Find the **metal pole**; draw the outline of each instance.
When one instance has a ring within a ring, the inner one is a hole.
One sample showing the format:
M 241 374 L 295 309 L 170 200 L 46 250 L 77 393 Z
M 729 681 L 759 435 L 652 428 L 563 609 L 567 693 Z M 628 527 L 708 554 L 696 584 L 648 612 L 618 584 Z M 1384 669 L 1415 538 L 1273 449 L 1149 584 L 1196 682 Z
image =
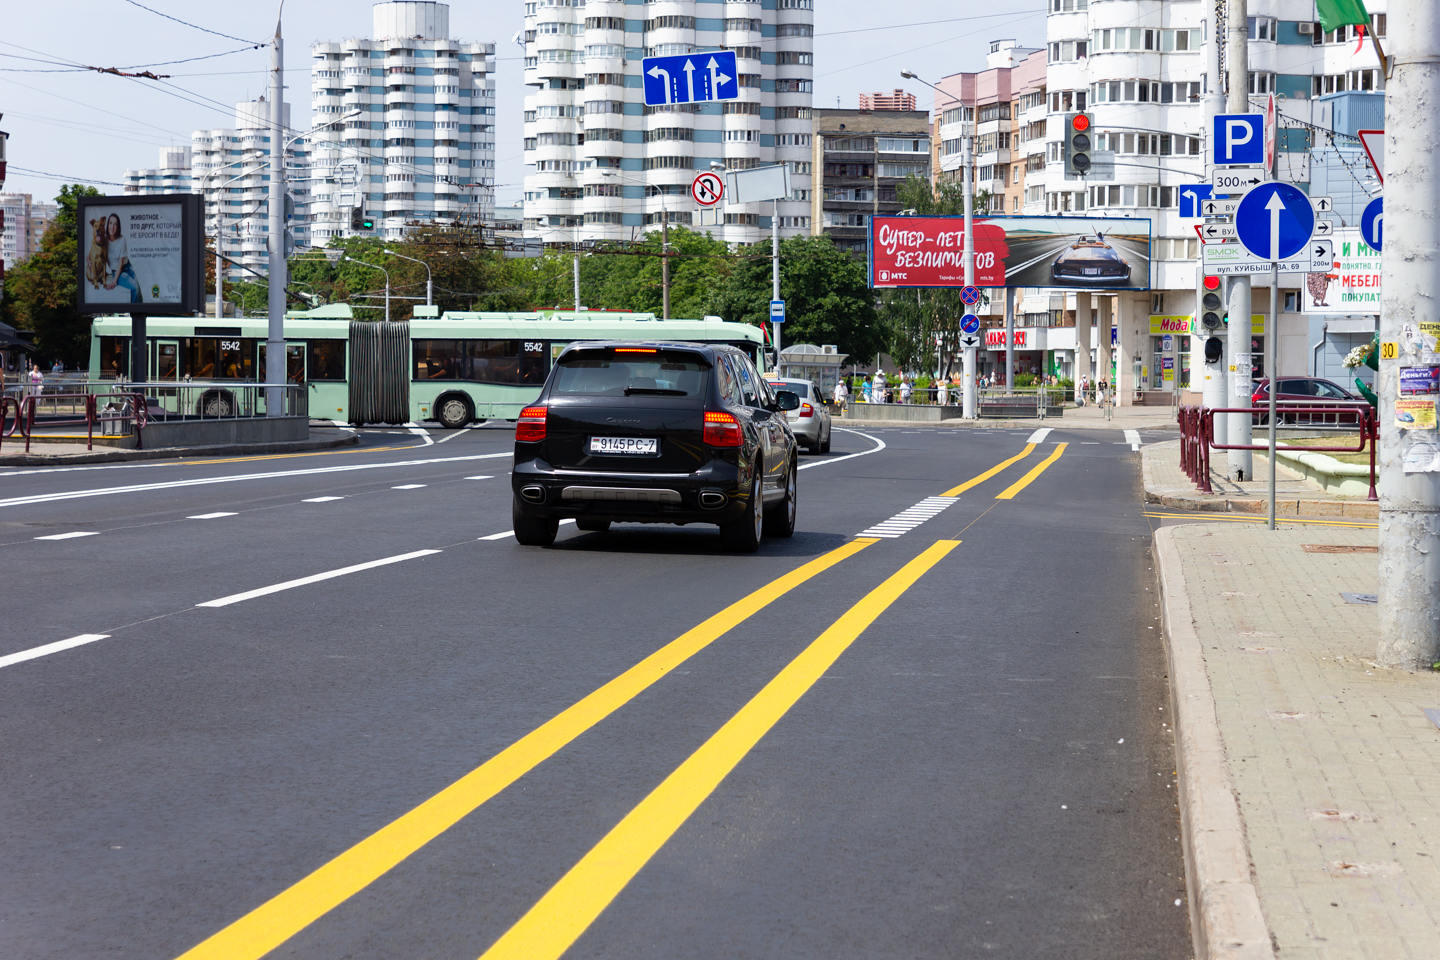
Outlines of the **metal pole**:
M 1435 209 L 1440 209 L 1440 172 L 1433 163 L 1440 146 L 1440 120 L 1432 106 L 1440 101 L 1440 7 L 1431 0 L 1390 0 L 1390 15 L 1405 28 L 1390 34 L 1392 72 L 1387 83 L 1386 171 L 1390 186 L 1386 194 L 1380 343 L 1395 343 L 1396 359 L 1381 359 L 1377 383 L 1380 421 L 1379 640 L 1377 660 L 1386 666 L 1425 670 L 1440 659 L 1440 471 L 1440 440 L 1435 429 L 1400 428 L 1394 416 L 1401 367 L 1437 363 L 1425 329 L 1435 321 L 1435 293 L 1440 287 L 1440 248 L 1434 226 Z
M 391 316 L 390 312 L 391 292 L 390 278 L 387 271 L 385 271 L 386 280 L 385 291 L 385 320 L 390 322 Z
M 433 283 L 431 275 L 427 264 L 426 298 L 426 306 L 433 306 Z
M 578 246 L 572 251 L 572 282 L 574 310 L 578 312 L 581 308 L 580 287 L 580 275 L 579 252 Z
M 975 280 L 973 230 L 973 145 L 968 131 L 962 136 L 963 206 L 963 249 L 964 281 L 967 286 L 973 286 Z M 978 415 L 977 369 L 977 346 L 968 344 L 963 351 L 963 376 L 962 415 L 964 419 L 976 419 Z M 962 122 L 965 105 L 962 100 Z
M 668 206 L 662 206 L 662 238 L 661 261 L 662 283 L 662 320 L 668 320 L 670 316 L 670 278 L 668 240 Z
M 779 222 L 778 209 L 778 198 L 773 198 L 772 206 L 772 299 L 780 300 Z M 781 336 L 782 324 L 771 322 L 777 370 L 780 366 Z
M 1276 461 L 1277 433 L 1276 414 L 1277 380 L 1274 373 L 1277 355 L 1278 301 L 1278 263 L 1272 263 L 1270 301 L 1270 311 L 1265 335 L 1266 369 L 1270 376 L 1271 388 L 1268 394 L 1267 424 L 1268 428 L 1268 529 L 1276 530 Z M 1249 433 L 1250 415 L 1241 415 L 1246 422 L 1246 433 Z
M 1014 375 L 1015 371 L 1015 344 L 1014 315 L 1015 301 L 1013 288 L 1006 286 L 1005 291 L 1004 316 L 1006 340 L 1005 365 L 1007 392 L 1014 393 L 1015 389 Z
M 1229 320 L 1226 348 L 1222 365 L 1227 372 L 1231 395 L 1223 405 L 1227 407 L 1248 406 L 1252 373 L 1251 339 L 1252 293 L 1251 277 L 1246 275 L 1232 277 L 1228 291 L 1227 303 Z M 1229 0 L 1226 28 L 1226 64 L 1229 80 L 1227 110 L 1231 113 L 1248 113 L 1248 53 L 1247 0 Z M 1250 446 L 1252 440 L 1251 416 L 1247 414 L 1223 414 L 1225 443 Z M 1227 475 L 1236 480 L 1253 478 L 1253 459 L 1250 450 L 1229 450 L 1227 460 Z M 1277 370 L 1270 366 L 1265 371 L 1274 385 Z
M 137 385 L 143 385 L 148 379 L 148 346 L 145 315 L 131 313 L 131 359 L 130 382 Z
M 1225 102 L 1222 48 L 1225 0 L 1212 0 L 1210 17 L 1206 24 L 1206 93 L 1203 105 L 1204 109 L 1205 166 L 1208 179 L 1214 170 L 1213 118 L 1224 112 Z M 1194 324 L 1189 339 L 1191 362 L 1191 388 L 1201 391 L 1203 407 L 1212 409 L 1229 406 L 1227 392 L 1227 374 L 1224 355 L 1215 363 L 1205 363 L 1204 358 L 1204 344 L 1211 334 L 1200 326 L 1202 285 L 1197 277 L 1197 299 Z M 1216 440 L 1224 442 L 1224 421 L 1222 417 L 1214 426 Z
M 217 210 L 217 227 L 215 243 L 215 308 L 214 315 L 217 320 L 222 319 L 222 282 L 221 236 L 224 230 L 219 226 L 218 209 Z
M 281 389 L 285 382 L 287 370 L 284 335 L 285 291 L 288 281 L 285 244 L 284 201 L 286 190 L 286 177 L 284 160 L 283 119 L 283 45 L 280 22 L 278 17 L 271 51 L 270 106 L 269 138 L 270 148 L 269 213 L 268 330 L 266 354 L 266 416 L 277 417 L 284 413 Z

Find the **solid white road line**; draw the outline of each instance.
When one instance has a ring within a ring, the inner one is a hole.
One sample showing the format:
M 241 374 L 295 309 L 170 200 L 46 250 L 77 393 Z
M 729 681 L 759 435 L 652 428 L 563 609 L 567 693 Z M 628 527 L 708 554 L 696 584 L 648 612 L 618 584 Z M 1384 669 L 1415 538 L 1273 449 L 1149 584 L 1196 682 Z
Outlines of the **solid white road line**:
M 450 463 L 461 463 L 479 460 L 513 457 L 513 451 L 451 457 L 352 464 L 180 480 L 31 495 L 0 500 L 0 507 L 22 506 L 63 500 L 174 489 L 179 488 L 246 481 L 318 475 Z
M 877 437 L 856 430 L 844 428 L 832 428 L 842 432 L 849 433 L 862 437 L 876 444 L 872 449 L 843 456 L 812 461 L 800 464 L 800 470 L 837 463 L 857 457 L 873 454 L 886 449 L 886 444 Z
M 1052 432 L 1052 428 L 1040 428 L 1031 433 L 1027 441 L 1029 443 L 1038 444 L 1044 442 L 1047 436 Z
M 396 490 L 411 490 L 424 488 L 427 484 L 404 484 L 400 485 L 392 486 L 391 489 Z
M 442 551 L 435 549 L 425 549 L 355 565 L 251 590 L 196 604 L 197 607 L 217 608 L 295 588 L 379 567 L 435 554 Z
M 76 531 L 65 533 L 35 537 L 34 540 L 55 541 L 72 539 L 98 535 L 98 532 L 88 531 Z
M 322 496 L 320 497 L 310 498 L 302 500 L 302 502 L 309 503 L 323 503 L 341 500 L 345 498 L 342 496 Z
M 468 480 L 485 480 L 492 479 L 494 475 L 475 475 L 462 478 Z
M 514 530 L 508 530 L 499 533 L 480 537 L 476 540 L 483 541 L 496 541 L 512 537 L 514 534 Z M 569 524 L 575 524 L 575 519 L 564 519 L 559 521 L 559 525 L 563 526 Z
M 96 641 L 108 638 L 110 635 L 96 634 L 82 634 L 71 638 L 0 657 L 0 669 L 16 664 L 87 644 Z
M 188 516 L 187 519 L 208 520 L 239 515 L 234 512 L 214 512 L 205 514 Z
M 423 445 L 427 446 L 436 443 L 424 428 L 412 422 L 407 422 L 404 426 L 408 432 L 419 437 L 424 441 Z
M 1139 451 L 1141 443 L 1139 436 L 1138 431 L 1133 429 L 1128 429 L 1124 431 L 1125 441 L 1131 445 L 1132 451 Z

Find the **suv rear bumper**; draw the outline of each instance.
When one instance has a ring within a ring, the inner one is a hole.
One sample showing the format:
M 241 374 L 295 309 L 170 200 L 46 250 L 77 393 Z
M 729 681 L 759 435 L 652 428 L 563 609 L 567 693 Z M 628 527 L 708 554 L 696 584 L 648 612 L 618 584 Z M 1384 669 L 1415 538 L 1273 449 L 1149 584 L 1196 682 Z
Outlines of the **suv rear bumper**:
M 557 519 L 596 517 L 622 522 L 703 523 L 725 523 L 744 517 L 750 488 L 750 471 L 742 473 L 738 464 L 714 459 L 700 470 L 689 474 L 620 473 L 558 470 L 539 458 L 517 462 L 511 474 L 513 495 L 534 516 Z

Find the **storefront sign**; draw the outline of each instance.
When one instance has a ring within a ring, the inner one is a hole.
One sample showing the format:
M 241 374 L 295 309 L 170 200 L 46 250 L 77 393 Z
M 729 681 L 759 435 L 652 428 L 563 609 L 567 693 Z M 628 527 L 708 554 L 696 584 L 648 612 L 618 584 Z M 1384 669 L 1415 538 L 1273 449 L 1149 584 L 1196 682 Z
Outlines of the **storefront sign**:
M 1005 348 L 1007 343 L 1005 330 L 991 330 L 986 333 L 986 346 L 990 348 Z M 1015 330 L 1014 335 L 1014 346 L 1018 349 L 1027 348 L 1027 330 Z
M 1193 317 L 1186 315 L 1150 315 L 1150 335 L 1157 336 L 1168 334 L 1178 334 L 1196 336 L 1206 336 L 1209 332 L 1200 330 Z M 1251 323 L 1251 336 L 1264 336 L 1265 314 L 1252 314 Z M 1116 341 L 1112 335 L 1112 345 Z
M 1306 274 L 1302 302 L 1302 312 L 1309 314 L 1379 314 L 1381 299 L 1381 254 L 1364 243 L 1359 230 L 1336 230 L 1334 237 L 1334 261 L 1330 271 Z

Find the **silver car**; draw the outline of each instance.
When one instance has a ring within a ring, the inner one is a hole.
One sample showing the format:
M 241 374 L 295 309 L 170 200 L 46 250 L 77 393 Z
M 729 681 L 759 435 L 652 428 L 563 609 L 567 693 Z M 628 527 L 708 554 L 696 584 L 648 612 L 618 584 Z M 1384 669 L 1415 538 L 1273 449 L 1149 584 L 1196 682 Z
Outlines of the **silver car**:
M 804 379 L 786 378 L 767 375 L 766 380 L 774 390 L 784 390 L 794 392 L 800 399 L 800 407 L 787 412 L 786 417 L 792 432 L 798 441 L 808 452 L 828 453 L 831 447 L 832 415 L 818 386 L 812 381 Z

